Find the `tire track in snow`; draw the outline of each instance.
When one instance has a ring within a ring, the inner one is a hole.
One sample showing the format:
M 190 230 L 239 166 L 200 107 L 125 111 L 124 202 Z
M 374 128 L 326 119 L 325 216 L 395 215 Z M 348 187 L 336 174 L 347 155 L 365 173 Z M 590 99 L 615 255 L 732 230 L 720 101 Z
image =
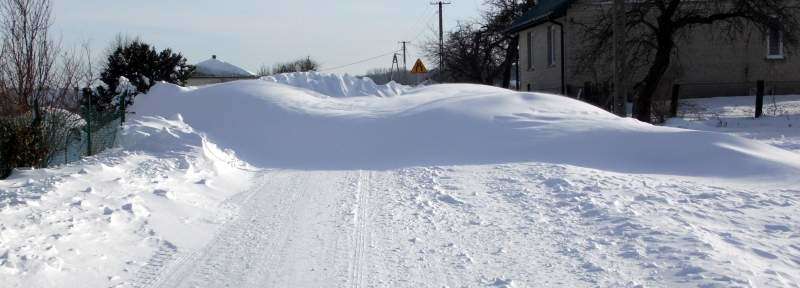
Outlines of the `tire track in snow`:
M 259 197 L 269 178 L 264 176 L 264 179 L 254 179 L 260 183 L 255 185 L 251 190 L 236 196 L 231 201 L 240 205 L 240 212 L 238 217 L 222 227 L 219 233 L 211 243 L 182 263 L 176 263 L 176 267 L 171 276 L 156 287 L 245 287 L 245 282 L 253 273 L 263 273 L 263 271 L 256 269 L 268 250 L 267 246 L 278 227 L 272 227 L 265 225 L 269 218 L 265 213 L 265 209 L 258 209 Z M 277 206 L 290 204 L 282 202 L 275 205 Z
M 140 269 L 136 274 L 133 280 L 131 280 L 129 286 L 135 288 L 141 288 L 150 287 L 161 280 L 162 271 L 164 271 L 178 252 L 177 247 L 168 241 L 163 241 L 160 245 L 158 250 L 154 254 L 148 261 L 145 266 Z
M 361 287 L 364 280 L 363 267 L 365 264 L 365 254 L 367 239 L 369 237 L 368 224 L 370 213 L 369 209 L 370 201 L 370 190 L 371 172 L 359 171 L 359 175 L 356 186 L 356 206 L 354 216 L 354 229 L 353 244 L 354 242 L 353 259 L 351 265 L 350 286 L 354 288 Z

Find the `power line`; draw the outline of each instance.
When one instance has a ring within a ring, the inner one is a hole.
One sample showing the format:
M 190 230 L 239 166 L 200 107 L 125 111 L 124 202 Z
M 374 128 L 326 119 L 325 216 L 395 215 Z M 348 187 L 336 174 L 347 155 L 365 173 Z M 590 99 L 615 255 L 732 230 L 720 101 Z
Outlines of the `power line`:
M 363 63 L 393 54 L 398 52 L 401 50 L 393 50 L 393 51 L 376 56 L 365 59 L 360 60 L 355 62 L 343 65 L 333 67 L 324 69 L 320 69 L 320 73 L 321 72 L 336 70 L 344 68 Z
M 412 41 L 404 41 L 400 42 L 404 46 L 401 50 L 396 50 L 372 57 L 360 60 L 347 64 L 336 66 L 330 68 L 320 69 L 320 72 L 324 72 L 329 71 L 336 70 L 360 64 L 393 54 L 402 51 L 404 52 L 404 68 L 407 68 L 407 60 L 406 58 L 408 53 L 406 45 L 415 45 L 411 43 L 418 40 L 426 31 L 433 28 L 429 26 L 431 20 L 435 19 L 435 15 L 440 14 L 436 12 L 431 13 L 423 13 L 419 14 L 419 17 L 415 20 L 414 25 L 410 26 L 412 30 L 409 30 L 410 33 L 413 29 L 421 23 L 423 25 L 422 29 L 418 32 Z M 443 2 L 442 1 L 443 6 L 451 3 Z
M 424 23 L 424 27 L 417 33 L 411 42 L 415 42 L 427 31 L 435 29 L 429 25 L 432 20 L 435 19 L 435 16 L 438 15 L 438 12 L 434 12 L 430 14 L 429 15 L 427 19 Z
M 422 21 L 428 22 L 429 20 L 435 13 L 431 13 L 425 6 L 421 6 L 421 8 L 425 8 L 419 11 L 423 13 L 414 14 L 418 16 L 414 18 L 413 24 L 414 25 L 408 26 L 406 33 L 402 36 L 409 36 L 411 33 L 416 32 L 416 28 L 421 24 L 427 24 Z

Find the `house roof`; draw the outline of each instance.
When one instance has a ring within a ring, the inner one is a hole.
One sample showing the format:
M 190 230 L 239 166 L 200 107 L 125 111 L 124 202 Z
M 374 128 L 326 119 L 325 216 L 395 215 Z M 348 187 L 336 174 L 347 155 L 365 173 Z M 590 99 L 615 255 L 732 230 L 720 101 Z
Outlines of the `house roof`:
M 226 62 L 219 60 L 215 56 L 210 59 L 196 64 L 196 69 L 192 77 L 226 77 L 230 78 L 243 77 L 253 77 L 255 74 L 242 68 Z
M 515 33 L 528 28 L 548 21 L 552 19 L 566 15 L 566 11 L 575 0 L 539 0 L 537 5 L 531 9 L 522 16 L 514 21 L 511 27 L 506 31 L 509 33 Z

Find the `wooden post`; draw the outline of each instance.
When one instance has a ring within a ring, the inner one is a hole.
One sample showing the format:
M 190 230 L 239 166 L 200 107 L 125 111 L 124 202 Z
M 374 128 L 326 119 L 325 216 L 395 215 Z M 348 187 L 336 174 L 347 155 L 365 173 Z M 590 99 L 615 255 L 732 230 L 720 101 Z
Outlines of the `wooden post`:
M 674 84 L 672 90 L 672 96 L 671 100 L 670 113 L 671 117 L 677 117 L 678 113 L 680 90 L 680 85 L 678 84 Z
M 765 84 L 764 80 L 759 80 L 757 83 L 756 108 L 755 106 L 755 118 L 760 118 L 763 114 L 764 95 L 765 89 Z

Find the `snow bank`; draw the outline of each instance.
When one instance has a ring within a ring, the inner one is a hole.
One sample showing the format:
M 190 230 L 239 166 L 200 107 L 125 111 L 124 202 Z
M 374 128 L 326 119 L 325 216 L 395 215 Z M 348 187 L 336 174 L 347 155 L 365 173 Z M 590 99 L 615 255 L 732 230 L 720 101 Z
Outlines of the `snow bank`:
M 403 97 L 380 98 L 374 97 L 330 98 L 289 86 L 255 80 L 229 83 L 190 90 L 167 84 L 156 85 L 148 95 L 139 96 L 134 109 L 138 115 L 172 115 L 180 112 L 188 124 L 205 133 L 217 144 L 233 150 L 244 160 L 257 166 L 308 169 L 383 169 L 412 166 L 504 163 L 534 161 L 561 163 L 621 172 L 730 177 L 781 175 L 796 175 L 800 170 L 800 155 L 758 142 L 723 134 L 653 126 L 630 119 L 622 119 L 588 104 L 560 96 L 534 93 L 520 93 L 492 87 L 473 85 L 436 85 L 408 91 Z
M 337 97 L 372 96 L 390 97 L 400 95 L 411 88 L 392 81 L 385 85 L 376 85 L 369 77 L 359 78 L 347 75 L 342 75 L 312 72 L 302 72 L 298 73 L 289 73 L 263 77 L 262 80 L 289 85 L 314 91 L 328 96 Z
M 130 279 L 148 279 L 144 276 L 163 269 L 163 265 L 180 251 L 199 249 L 213 237 L 217 227 L 235 214 L 235 208 L 224 205 L 223 201 L 247 185 L 245 167 L 231 152 L 220 149 L 182 121 L 178 114 L 171 117 L 140 117 L 126 125 L 121 137 L 123 149 L 109 150 L 97 156 L 52 169 L 16 171 L 10 178 L 0 182 L 0 287 L 66 287 L 78 284 L 82 287 L 146 287 L 148 283 L 125 283 Z
M 248 77 L 255 76 L 255 74 L 251 72 L 239 67 L 229 63 L 219 60 L 215 58 L 212 58 L 199 63 L 195 65 L 196 67 L 195 74 L 201 76 L 230 77 Z

